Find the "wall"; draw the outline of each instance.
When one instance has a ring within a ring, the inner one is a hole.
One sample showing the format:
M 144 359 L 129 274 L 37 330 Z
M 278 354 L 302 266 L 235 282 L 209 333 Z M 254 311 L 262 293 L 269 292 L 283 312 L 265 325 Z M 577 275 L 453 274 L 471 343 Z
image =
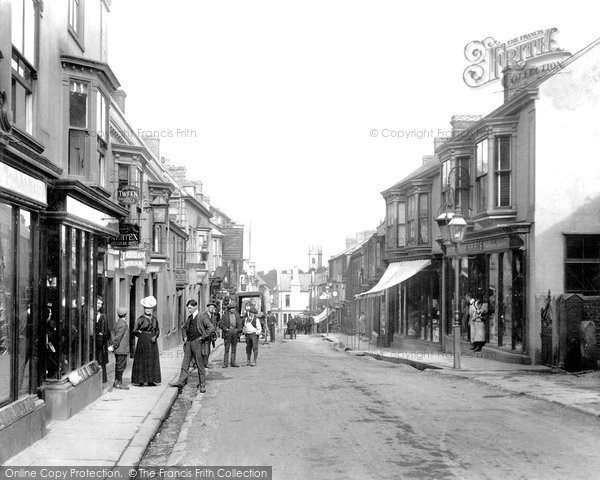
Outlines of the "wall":
M 552 297 L 564 292 L 564 233 L 600 233 L 600 137 L 597 124 L 600 107 L 600 48 L 596 47 L 570 64 L 567 68 L 545 82 L 540 88 L 535 115 L 535 235 L 531 251 L 533 258 L 529 266 L 533 284 L 530 292 L 529 315 L 533 325 L 539 323 L 540 301 L 550 289 Z M 530 345 L 534 345 L 539 337 L 539 330 L 531 329 Z

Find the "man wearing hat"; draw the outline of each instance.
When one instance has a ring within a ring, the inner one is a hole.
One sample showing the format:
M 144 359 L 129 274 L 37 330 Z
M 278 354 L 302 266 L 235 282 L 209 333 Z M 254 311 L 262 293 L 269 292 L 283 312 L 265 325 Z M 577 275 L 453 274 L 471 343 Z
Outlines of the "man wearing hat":
M 203 359 L 205 368 L 212 368 L 209 363 L 209 358 L 211 350 L 211 344 L 214 348 L 216 345 L 216 338 L 217 340 L 216 328 L 218 324 L 219 317 L 218 312 L 219 308 L 216 303 L 211 302 L 207 304 L 207 311 L 201 315 L 207 315 L 210 322 L 214 327 L 209 340 L 203 350 Z
M 243 320 L 236 311 L 236 306 L 232 301 L 227 307 L 227 312 L 221 318 L 219 322 L 219 327 L 223 331 L 224 349 L 224 353 L 223 368 L 227 368 L 229 364 L 229 353 L 231 348 L 231 367 L 240 367 L 236 362 L 236 352 L 239 333 L 240 333 L 243 326 Z
M 112 344 L 109 348 L 109 350 L 114 352 L 115 356 L 115 379 L 112 388 L 128 390 L 130 388 L 122 384 L 123 373 L 125 370 L 128 356 L 130 351 L 129 346 L 129 326 L 126 317 L 129 311 L 124 307 L 117 307 L 117 320 L 115 323 Z
M 243 332 L 245 334 L 246 342 L 247 365 L 252 366 L 256 366 L 258 353 L 258 341 L 261 331 L 261 324 L 256 315 L 259 312 L 253 307 L 249 309 L 244 321 Z M 251 355 L 254 350 L 254 361 L 251 362 Z
M 189 314 L 182 329 L 184 344 L 184 356 L 181 367 L 181 372 L 177 382 L 168 384 L 171 386 L 176 387 L 180 390 L 184 387 L 189 375 L 189 369 L 192 359 L 194 359 L 198 367 L 199 383 L 198 388 L 200 393 L 206 393 L 206 376 L 203 358 L 211 337 L 214 327 L 210 320 L 210 316 L 205 312 L 199 315 L 196 300 L 189 300 L 186 305 Z

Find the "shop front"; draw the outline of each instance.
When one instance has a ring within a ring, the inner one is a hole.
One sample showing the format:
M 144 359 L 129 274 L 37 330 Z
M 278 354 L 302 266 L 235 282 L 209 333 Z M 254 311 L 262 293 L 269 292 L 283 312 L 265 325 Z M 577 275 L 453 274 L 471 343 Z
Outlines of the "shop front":
M 488 358 L 517 363 L 530 363 L 526 343 L 527 333 L 525 301 L 526 297 L 526 234 L 513 232 L 466 240 L 457 247 L 448 247 L 446 261 L 445 332 L 452 333 L 452 316 L 455 309 L 454 300 L 455 276 L 453 259 L 458 257 L 461 329 L 461 336 L 465 344 L 471 341 L 468 314 L 469 298 L 481 302 L 485 327 L 485 344 L 483 355 Z M 444 346 L 447 352 L 452 350 L 452 336 L 444 336 Z
M 39 281 L 42 262 L 40 251 L 41 238 L 40 222 L 47 205 L 47 177 L 26 167 L 24 162 L 11 157 L 5 147 L 0 146 L 0 463 L 45 435 L 45 403 L 38 398 L 37 391 L 44 372 L 39 360 L 45 346 L 40 319 L 44 309 L 40 297 Z
M 108 240 L 119 235 L 119 217 L 127 212 L 109 201 L 100 199 L 78 182 L 62 182 L 52 190 L 44 229 L 46 261 L 44 299 L 45 315 L 42 319 L 45 336 L 44 374 L 43 397 L 47 404 L 48 418 L 66 420 L 102 394 L 102 376 L 99 372 L 94 327 L 98 313 L 97 298 L 101 295 L 106 309 L 115 306 L 114 288 L 107 288 L 106 274 L 108 257 L 106 247 Z M 111 312 L 106 311 L 108 319 L 112 318 Z

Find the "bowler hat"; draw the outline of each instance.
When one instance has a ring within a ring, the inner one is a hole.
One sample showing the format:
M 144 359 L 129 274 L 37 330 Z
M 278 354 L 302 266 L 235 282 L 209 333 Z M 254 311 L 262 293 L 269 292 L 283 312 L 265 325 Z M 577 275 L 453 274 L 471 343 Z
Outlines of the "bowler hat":
M 206 305 L 207 307 L 214 306 L 216 308 L 218 308 L 217 304 L 216 304 L 212 302 L 211 302 Z
M 117 310 L 117 315 L 121 317 L 127 315 L 128 311 L 128 309 L 124 307 L 118 307 Z
M 148 296 L 144 298 L 143 298 L 140 303 L 145 308 L 153 308 L 157 305 L 157 301 L 155 297 L 153 296 Z
M 254 314 L 258 313 L 257 309 L 255 308 L 250 308 L 249 311 L 249 313 L 254 313 Z

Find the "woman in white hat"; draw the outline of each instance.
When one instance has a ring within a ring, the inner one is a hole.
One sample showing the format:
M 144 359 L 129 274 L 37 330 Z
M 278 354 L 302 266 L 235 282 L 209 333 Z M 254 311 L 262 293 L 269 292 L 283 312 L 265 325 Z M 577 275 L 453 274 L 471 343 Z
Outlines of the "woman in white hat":
M 154 296 L 149 296 L 144 298 L 140 301 L 145 313 L 136 320 L 133 332 L 137 339 L 132 370 L 132 384 L 153 386 L 161 382 L 161 376 L 158 346 L 156 342 L 160 332 L 157 318 L 153 316 L 153 309 L 157 306 L 157 302 Z

